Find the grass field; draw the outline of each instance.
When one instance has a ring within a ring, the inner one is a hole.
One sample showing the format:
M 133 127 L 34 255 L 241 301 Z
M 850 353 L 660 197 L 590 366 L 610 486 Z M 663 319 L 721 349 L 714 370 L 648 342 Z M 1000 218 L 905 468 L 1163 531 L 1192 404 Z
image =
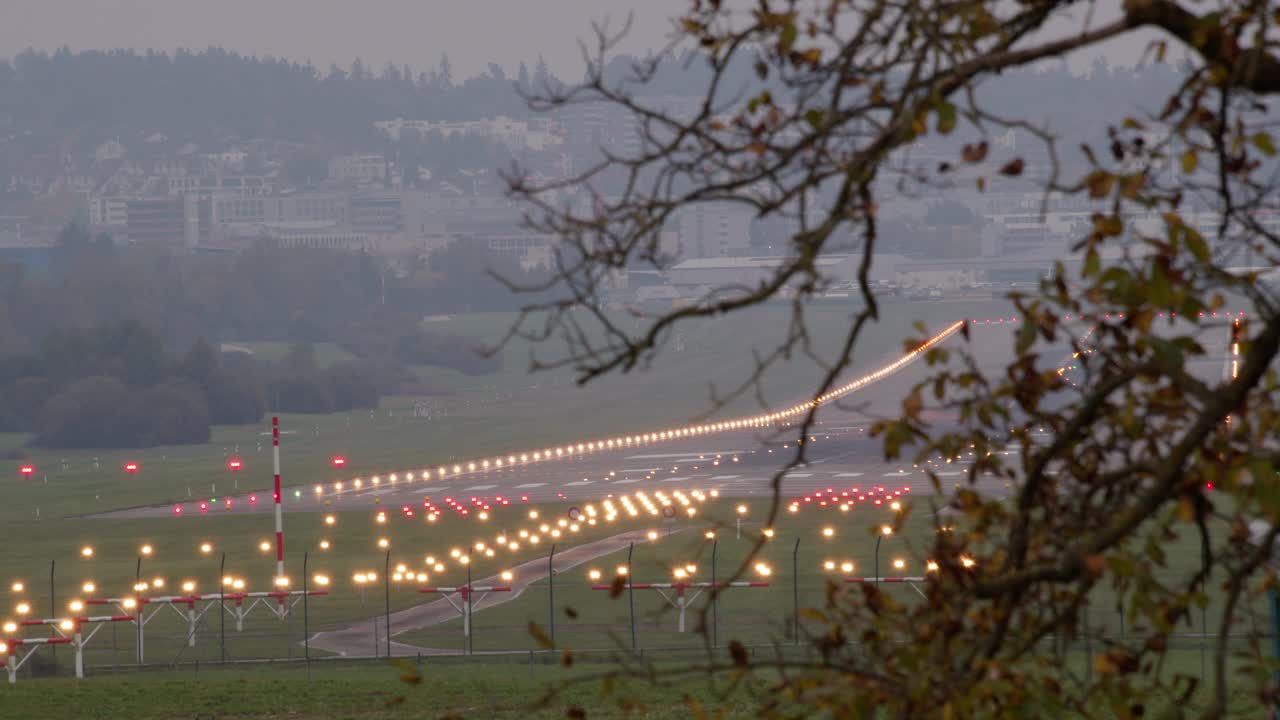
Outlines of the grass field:
M 772 677 L 768 672 L 736 689 L 697 675 L 659 683 L 630 682 L 606 693 L 601 682 L 593 680 L 568 685 L 544 706 L 538 702 L 551 684 L 558 686 L 610 667 L 583 655 L 571 670 L 555 665 L 553 656 L 524 658 L 430 658 L 421 663 L 344 662 L 248 669 L 203 667 L 170 672 L 127 673 L 86 682 L 58 679 L 0 689 L 4 717 L 78 720 L 85 717 L 128 718 L 135 720 L 290 718 L 294 720 L 397 720 L 428 717 L 505 718 L 564 718 L 571 707 L 585 708 L 588 718 L 638 718 L 648 720 L 692 717 L 691 703 L 699 703 L 711 716 L 731 720 L 756 717 L 755 703 L 767 696 Z M 1253 720 L 1264 716 L 1263 708 L 1244 692 L 1231 695 L 1227 718 Z M 1167 698 L 1146 698 L 1146 716 L 1169 717 L 1176 702 Z M 1188 670 L 1197 660 L 1184 652 L 1172 651 L 1170 663 Z M 1201 708 L 1194 702 L 1179 704 L 1184 717 L 1193 715 Z M 1114 718 L 1109 708 L 1097 708 L 1089 718 Z M 620 708 L 624 700 L 633 708 L 628 713 Z
M 20 600 L 6 590 L 14 578 L 28 584 L 23 598 L 39 611 L 48 607 L 51 565 L 56 586 L 53 612 L 58 615 L 87 579 L 123 595 L 134 581 L 139 547 L 148 542 L 156 551 L 142 563 L 142 578 L 164 577 L 168 588 L 190 578 L 206 593 L 216 588 L 223 551 L 227 573 L 247 577 L 258 587 L 269 582 L 274 563 L 256 547 L 272 533 L 269 502 L 254 514 L 136 520 L 87 520 L 70 517 L 115 508 L 270 486 L 270 442 L 263 426 L 219 427 L 209 445 L 136 451 L 30 451 L 37 477 L 20 481 L 16 461 L 0 461 L 0 517 L 7 541 L 0 559 L 0 618 Z M 526 347 L 509 347 L 502 373 L 474 378 L 438 368 L 420 368 L 423 377 L 456 391 L 439 405 L 446 415 L 430 420 L 411 417 L 411 399 L 393 398 L 373 413 L 282 417 L 285 484 L 304 485 L 337 479 L 328 459 L 338 453 L 350 459 L 343 476 L 363 475 L 686 421 L 708 408 L 708 382 L 739 379 L 751 371 L 751 349 L 769 345 L 760 329 L 781 329 L 786 309 L 772 306 L 749 316 L 711 320 L 686 331 L 683 351 L 667 353 L 649 369 L 578 388 L 567 370 L 528 376 Z M 504 659 L 471 659 L 466 666 L 431 667 L 426 683 L 408 690 L 408 703 L 388 707 L 384 701 L 406 689 L 394 670 L 369 667 L 311 682 L 297 671 L 202 673 L 197 684 L 189 673 L 128 678 L 124 683 L 88 683 L 64 694 L 41 717 L 76 717 L 77 702 L 113 708 L 112 716 L 151 717 L 319 717 L 395 718 L 455 712 L 492 718 L 516 715 L 489 704 L 524 701 L 558 670 L 535 665 L 532 675 L 503 668 Z M 391 539 L 391 561 L 420 569 L 426 553 L 437 555 L 524 522 L 525 507 L 497 511 L 486 529 L 449 518 L 434 527 L 390 513 L 388 525 L 377 525 L 370 512 L 352 512 L 334 506 L 336 526 L 326 526 L 320 513 L 290 514 L 290 569 L 297 581 L 303 549 L 309 552 L 309 569 L 334 578 L 333 594 L 308 604 L 311 631 L 380 614 L 384 605 L 380 584 L 361 593 L 349 580 L 356 571 L 383 571 L 386 558 L 376 539 Z M 782 518 L 763 558 L 774 570 L 770 589 L 726 592 L 718 604 L 719 640 L 746 636 L 756 642 L 788 642 L 793 601 L 792 553 L 800 537 L 795 583 L 801 607 L 819 603 L 831 574 L 821 569 L 825 560 L 853 562 L 859 575 L 873 574 L 873 529 L 884 515 L 861 511 Z M 556 614 L 557 640 L 571 648 L 604 650 L 631 642 L 626 603 L 589 589 L 585 566 L 558 576 L 552 606 L 547 581 L 539 581 L 516 600 L 476 615 L 475 651 L 535 649 L 526 624 Z M 298 657 L 304 632 L 297 611 L 285 623 L 261 613 L 250 618 L 243 634 L 226 631 L 212 612 L 200 626 L 196 648 L 185 648 L 185 625 L 170 612 L 147 627 L 147 662 L 182 664 L 227 658 Z M 637 582 L 670 579 L 672 561 L 697 563 L 699 579 L 710 577 L 710 545 L 700 534 L 708 522 L 723 522 L 717 545 L 717 576 L 723 578 L 742 558 L 748 543 L 734 538 L 732 503 L 720 503 L 713 512 L 674 526 L 635 522 L 583 530 L 579 542 L 635 527 L 689 530 L 636 549 L 633 567 Z M 935 303 L 886 306 L 886 322 L 869 330 L 854 366 L 864 370 L 896 355 L 913 319 L 935 327 L 953 319 L 990 313 L 994 303 Z M 693 632 L 676 634 L 673 610 L 650 590 L 635 595 L 639 647 L 699 649 L 705 640 Z M 881 575 L 902 574 L 891 566 L 898 556 L 918 575 L 930 526 L 923 512 L 881 549 Z M 103 629 L 86 654 L 98 671 L 130 666 L 137 650 L 131 626 Z M 820 368 L 800 358 L 766 376 L 766 394 L 773 403 L 801 397 L 812 388 Z M 850 314 L 847 309 L 821 306 L 812 317 L 817 352 L 829 352 Z M 505 328 L 509 315 L 464 316 L 440 324 L 442 329 L 487 340 Z M 401 635 L 396 640 L 432 648 L 461 649 L 459 621 Z M 1114 635 L 1121 629 L 1113 597 L 1099 592 L 1089 624 Z M 1168 546 L 1171 576 L 1198 564 L 1199 547 L 1186 537 Z M 525 548 L 476 565 L 477 577 L 544 554 Z M 654 691 L 651 718 L 688 715 L 666 689 Z M 46 683 L 21 683 L 3 702 L 35 703 Z M 1200 648 L 1178 646 L 1171 662 L 1198 674 Z M 391 588 L 392 611 L 422 601 L 407 585 Z M 433 585 L 461 583 L 462 570 L 452 562 L 448 571 L 430 574 Z M 616 555 L 591 563 L 607 575 L 625 558 Z M 27 437 L 0 435 L 0 452 L 22 446 Z M 763 507 L 752 503 L 746 533 L 754 532 Z M 230 454 L 247 463 L 237 476 L 224 468 Z M 755 402 L 744 398 L 724 412 L 753 412 Z M 689 612 L 690 630 L 696 627 L 704 595 Z M 131 476 L 120 469 L 127 460 L 141 463 L 142 471 Z M 71 653 L 61 650 L 56 661 L 65 676 Z M 825 540 L 815 528 L 830 523 L 836 536 Z M 95 548 L 92 560 L 78 554 L 84 544 Z M 891 590 L 909 600 L 911 588 L 898 586 Z M 565 509 L 545 506 L 542 513 L 557 517 Z M 196 550 L 206 540 L 215 550 L 207 555 Z M 1217 607 L 1211 602 L 1205 617 L 1213 624 Z M 332 542 L 330 551 L 318 550 L 322 538 Z M 254 350 L 268 354 L 284 349 L 264 346 Z
M 0 689 L 0 706 L 5 717 L 38 717 L 48 720 L 67 720 L 89 717 L 170 720 L 177 718 L 291 718 L 295 720 L 394 720 L 429 717 L 507 718 L 564 718 L 569 707 L 587 707 L 591 718 L 627 717 L 660 720 L 689 717 L 689 709 L 680 699 L 687 695 L 709 702 L 724 698 L 725 718 L 753 718 L 747 703 L 748 688 L 729 694 L 699 677 L 662 685 L 635 685 L 616 693 L 616 697 L 603 697 L 598 682 L 569 688 L 544 708 L 530 707 L 550 683 L 559 683 L 597 669 L 565 670 L 540 658 L 537 662 L 493 660 L 483 662 L 436 659 L 422 665 L 374 663 L 311 664 L 311 668 L 271 667 L 270 671 L 208 668 L 187 671 L 103 678 L 93 682 L 55 680 Z M 629 715 L 618 709 L 618 697 L 639 704 Z M 410 684 L 401 677 L 416 674 L 420 681 Z

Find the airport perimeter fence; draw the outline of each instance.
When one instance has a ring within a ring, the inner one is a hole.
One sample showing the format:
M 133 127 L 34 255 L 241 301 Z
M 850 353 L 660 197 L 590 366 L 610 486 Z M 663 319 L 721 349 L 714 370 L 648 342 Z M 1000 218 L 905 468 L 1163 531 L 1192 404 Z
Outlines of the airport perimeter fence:
M 308 663 L 375 662 L 398 656 L 422 664 L 461 663 L 527 663 L 532 667 L 559 662 L 559 648 L 573 649 L 577 663 L 608 662 L 627 656 L 666 660 L 706 658 L 709 651 L 723 661 L 728 644 L 736 639 L 757 655 L 797 657 L 811 651 L 807 638 L 824 630 L 802 610 L 823 607 L 830 582 L 842 582 L 840 575 L 790 566 L 775 567 L 765 586 L 725 588 L 716 596 L 705 588 L 650 587 L 638 569 L 632 580 L 592 582 L 583 566 L 560 570 L 511 592 L 474 593 L 469 633 L 464 626 L 464 604 L 458 594 L 451 595 L 452 605 L 413 586 L 398 586 L 383 579 L 359 591 L 344 584 L 327 596 L 289 596 L 289 612 L 275 613 L 279 601 L 267 597 L 239 618 L 235 601 L 215 597 L 196 604 L 194 616 L 188 604 L 149 605 L 142 629 L 132 619 L 84 627 L 84 634 L 95 633 L 83 644 L 83 672 L 86 677 L 166 670 L 198 674 L 220 667 L 297 667 Z M 1043 641 L 1043 651 L 1063 659 L 1065 669 L 1084 677 L 1093 671 L 1092 658 L 1114 644 L 1139 645 L 1150 633 L 1127 622 L 1119 611 L 1097 604 L 1089 608 L 1076 638 L 1052 637 Z M 1212 602 L 1192 612 L 1178 633 L 1169 638 L 1169 663 L 1181 673 L 1209 680 L 1222 607 Z M 15 673 L 14 680 L 75 676 L 75 648 L 65 643 L 38 647 Z M 1264 601 L 1250 604 L 1228 645 L 1235 650 L 1274 638 Z M 880 586 L 903 603 L 922 596 L 923 583 L 897 582 Z M 67 634 L 46 626 L 31 626 L 15 634 L 29 640 Z M 693 574 L 705 581 L 724 581 L 725 568 L 700 568 Z M 10 657 L 18 660 L 34 646 L 19 646 Z M 684 632 L 679 627 L 681 596 L 685 607 Z

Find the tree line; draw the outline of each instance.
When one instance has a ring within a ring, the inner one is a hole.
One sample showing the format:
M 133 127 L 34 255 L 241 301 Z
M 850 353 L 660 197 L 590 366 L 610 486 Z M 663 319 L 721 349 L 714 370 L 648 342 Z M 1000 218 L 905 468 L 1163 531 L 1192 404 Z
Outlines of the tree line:
M 28 273 L 18 266 L 0 268 L 0 358 L 0 431 L 34 432 L 36 443 L 56 447 L 130 447 L 207 441 L 210 425 L 256 422 L 265 411 L 322 413 L 372 407 L 389 394 L 444 394 L 451 389 L 424 385 L 409 366 L 441 366 L 475 376 L 496 372 L 504 366 L 501 356 L 480 354 L 478 340 L 457 333 L 424 328 L 423 317 L 458 312 L 511 311 L 518 300 L 487 273 L 495 271 L 517 282 L 535 282 L 539 276 L 475 243 L 458 242 L 422 260 L 396 266 L 368 255 L 322 250 L 255 250 L 236 256 L 175 254 L 164 249 L 116 246 L 106 237 L 90 237 L 83 227 L 71 224 L 60 235 L 47 274 Z M 221 342 L 285 341 L 291 348 L 279 362 L 265 361 L 248 354 L 218 352 Z M 327 367 L 316 361 L 315 344 L 331 342 L 355 358 Z

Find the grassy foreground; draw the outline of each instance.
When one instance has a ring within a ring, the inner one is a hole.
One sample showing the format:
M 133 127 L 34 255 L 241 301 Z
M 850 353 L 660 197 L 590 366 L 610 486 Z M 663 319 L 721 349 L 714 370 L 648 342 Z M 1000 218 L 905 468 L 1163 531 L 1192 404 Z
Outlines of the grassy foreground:
M 293 720 L 392 720 L 433 717 L 502 718 L 563 718 L 571 706 L 586 709 L 590 718 L 630 717 L 656 720 L 690 717 L 689 708 L 680 700 L 687 695 L 712 703 L 722 695 L 697 677 L 665 686 L 637 685 L 607 698 L 595 682 L 571 688 L 543 708 L 532 707 L 547 686 L 583 673 L 545 664 L 430 663 L 421 666 L 375 663 L 328 666 L 314 662 L 309 669 L 297 667 L 247 670 L 233 669 L 96 678 L 91 681 L 58 680 L 0 688 L 0 711 L 5 717 L 68 720 L 91 717 L 139 720 L 286 718 Z M 724 718 L 753 718 L 745 693 L 740 690 L 725 706 Z M 626 715 L 618 706 L 619 696 L 636 704 L 636 710 Z

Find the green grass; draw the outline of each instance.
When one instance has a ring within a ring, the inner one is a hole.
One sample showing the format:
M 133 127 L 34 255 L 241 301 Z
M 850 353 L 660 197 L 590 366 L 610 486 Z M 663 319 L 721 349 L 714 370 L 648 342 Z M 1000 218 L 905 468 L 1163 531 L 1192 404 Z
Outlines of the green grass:
M 29 603 L 47 608 L 50 563 L 54 564 L 58 611 L 86 579 L 122 594 L 133 582 L 138 545 L 149 541 L 157 550 L 141 574 L 175 583 L 190 577 L 206 592 L 217 585 L 220 554 L 227 551 L 227 571 L 265 585 L 273 565 L 255 546 L 271 534 L 269 506 L 252 515 L 89 521 L 73 517 L 102 510 L 205 496 L 270 485 L 270 447 L 264 425 L 217 428 L 211 444 L 132 451 L 30 451 L 39 471 L 35 480 L 18 480 L 17 461 L 0 461 L 0 521 L 6 526 L 6 548 L 0 557 L 0 616 L 18 601 L 6 592 L 12 578 L 27 581 Z M 449 463 L 481 455 L 654 427 L 693 418 L 708 407 L 708 382 L 742 379 L 751 369 L 751 349 L 768 347 L 782 330 L 786 309 L 773 306 L 748 315 L 705 321 L 685 331 L 684 352 L 668 352 L 644 372 L 615 376 L 579 389 L 567 369 L 528 376 L 526 347 L 509 347 L 501 373 L 473 378 L 437 368 L 418 369 L 424 377 L 454 389 L 456 396 L 439 401 L 446 416 L 429 421 L 410 417 L 411 399 L 391 398 L 375 413 L 282 417 L 284 478 L 305 487 L 339 478 L 328 463 L 334 453 L 349 457 L 345 477 Z M 332 695 L 290 670 L 218 673 L 191 684 L 185 675 L 129 678 L 119 693 L 103 700 L 118 683 L 87 683 L 66 697 L 121 703 L 113 714 L 140 718 L 190 716 L 243 706 L 245 717 L 280 715 L 286 706 L 299 717 L 395 717 L 461 710 L 484 716 L 506 716 L 484 704 L 491 697 L 527 699 L 556 670 L 536 667 L 533 679 L 501 668 L 502 659 L 472 660 L 444 671 L 436 668 L 403 706 L 385 707 L 381 701 L 404 687 L 378 669 L 343 676 Z M 346 511 L 334 505 L 338 526 L 327 528 L 318 513 L 289 514 L 290 571 L 297 580 L 302 549 L 310 550 L 310 569 L 336 578 L 335 593 L 309 604 L 313 630 L 375 615 L 383 609 L 380 590 L 368 590 L 364 599 L 348 580 L 355 570 L 381 569 L 384 558 L 374 541 L 384 535 L 392 539 L 392 563 L 413 562 L 518 523 L 517 515 L 497 512 L 486 534 L 473 524 L 405 522 L 393 512 L 389 528 L 374 525 L 371 513 Z M 792 603 L 790 564 L 795 537 L 800 537 L 800 606 L 820 604 L 827 579 L 822 560 L 853 561 L 859 574 L 871 574 L 874 514 L 825 515 L 838 532 L 830 542 L 816 534 L 811 513 L 781 521 L 764 557 L 776 570 L 771 589 L 726 592 L 719 603 L 720 641 L 743 636 L 758 642 L 787 641 Z M 557 639 L 569 647 L 604 649 L 631 642 L 625 603 L 589 589 L 584 567 L 564 573 L 556 583 Z M 993 303 L 937 303 L 886 306 L 886 322 L 869 330 L 851 372 L 877 366 L 900 351 L 899 341 L 916 318 L 934 327 L 961 316 L 986 314 Z M 548 622 L 548 588 L 544 580 L 515 601 L 476 615 L 475 649 L 534 649 L 526 624 Z M 171 612 L 147 627 L 148 663 L 207 663 L 222 657 L 221 625 L 211 613 L 201 625 L 196 648 L 183 648 L 184 626 Z M 227 623 L 227 658 L 297 657 L 303 635 L 298 612 L 284 623 L 259 612 L 239 635 Z M 702 579 L 709 578 L 709 545 L 693 532 L 637 548 L 634 566 L 638 581 L 666 579 L 672 560 L 697 562 Z M 694 633 L 674 633 L 675 617 L 655 593 L 636 593 L 637 635 L 642 648 L 681 647 L 694 652 L 705 641 Z M 821 368 L 799 358 L 765 376 L 765 394 L 773 403 L 801 397 L 813 387 Z M 136 655 L 131 627 L 105 628 L 86 652 L 90 666 L 126 668 Z M 891 574 L 892 557 L 903 556 L 918 570 L 928 530 L 920 517 L 882 549 L 882 574 Z M 849 317 L 847 308 L 816 307 L 811 318 L 815 352 L 830 353 Z M 464 316 L 440 325 L 440 329 L 488 340 L 505 328 L 509 315 Z M 396 638 L 429 647 L 461 648 L 460 623 L 453 622 Z M 730 527 L 720 533 L 716 564 L 722 578 L 746 550 Z M 1169 546 L 1170 574 L 1187 571 L 1199 558 L 1194 539 L 1184 538 Z M 1114 635 L 1120 629 L 1112 598 L 1101 592 L 1089 623 Z M 1178 648 L 1174 662 L 1199 672 L 1198 648 Z M 477 566 L 480 575 L 537 555 L 525 549 L 519 556 Z M 392 588 L 393 611 L 421 600 L 406 588 Z M 227 455 L 238 454 L 248 464 L 236 481 L 224 467 Z M 24 445 L 26 436 L 0 434 L 0 453 Z M 31 698 L 44 683 L 24 683 L 8 699 Z M 79 717 L 71 701 L 41 717 Z M 754 399 L 732 403 L 725 413 L 755 411 Z M 430 581 L 451 585 L 462 580 L 456 568 Z M 143 472 L 128 476 L 119 469 L 126 460 L 139 461 Z M 617 554 L 593 564 L 607 571 L 624 559 Z M 81 544 L 94 544 L 94 560 L 78 557 Z M 195 550 L 206 539 L 218 549 L 208 557 Z M 335 544 L 328 554 L 316 549 L 322 536 Z M 688 615 L 694 629 L 704 595 Z M 732 514 L 724 504 L 716 514 L 728 524 Z M 65 676 L 70 652 L 57 656 Z M 579 617 L 567 618 L 564 606 L 573 606 Z M 672 717 L 688 712 L 668 703 Z M 1211 626 L 1217 616 L 1212 602 L 1207 615 Z M 890 590 L 910 599 L 909 587 Z M 488 679 L 499 691 L 479 690 Z M 166 698 L 147 708 L 147 696 Z M 169 696 L 194 699 L 167 704 Z
M 567 670 L 545 663 L 432 660 L 420 666 L 419 684 L 405 683 L 400 676 L 414 672 L 414 665 L 392 666 L 381 663 L 311 664 L 310 668 L 272 667 L 268 673 L 257 669 L 193 668 L 180 672 L 114 677 L 96 677 L 86 681 L 57 680 L 0 688 L 0 703 L 5 717 L 36 717 L 53 720 L 93 717 L 127 717 L 133 720 L 171 720 L 175 718 L 291 718 L 295 720 L 392 720 L 427 717 L 516 718 L 563 718 L 571 705 L 589 709 L 588 717 L 624 717 L 614 697 L 604 697 L 597 682 L 570 688 L 544 708 L 531 707 L 548 684 L 582 675 L 582 670 Z M 703 680 L 694 678 L 663 686 L 636 685 L 618 694 L 642 704 L 643 709 L 625 716 L 655 720 L 688 717 L 688 710 L 678 699 L 687 694 L 709 701 L 723 696 Z M 728 698 L 726 719 L 752 717 L 741 690 Z
M 378 411 L 321 415 L 282 415 L 283 470 L 286 485 L 338 478 L 328 462 L 333 454 L 344 454 L 349 462 L 343 476 L 363 475 L 449 463 L 485 454 L 540 447 L 570 440 L 637 431 L 688 421 L 711 408 L 710 383 L 725 387 L 750 375 L 752 350 L 768 348 L 777 338 L 787 317 L 784 307 L 769 306 L 747 314 L 703 321 L 687 330 L 684 352 L 667 351 L 649 369 L 603 378 L 585 387 L 576 386 L 568 369 L 528 375 L 527 344 L 507 348 L 505 368 L 498 374 L 472 378 L 442 370 L 459 396 L 437 400 L 444 413 L 431 420 L 413 417 L 411 398 L 389 398 Z M 216 428 L 209 444 L 136 450 L 48 450 L 24 447 L 28 436 L 0 434 L 0 454 L 22 447 L 31 456 L 25 460 L 0 460 L 0 487 L 12 490 L 17 501 L 0 507 L 0 521 L 34 517 L 37 507 L 45 518 L 185 499 L 189 488 L 195 496 L 227 491 L 234 478 L 225 468 L 225 459 L 235 453 L 247 463 L 238 481 L 262 489 L 270 484 L 269 426 L 265 424 Z M 869 328 L 848 375 L 881 365 L 886 358 L 896 357 L 914 319 L 935 327 L 962 315 L 989 313 L 993 303 L 902 304 L 886 306 L 883 323 Z M 789 403 L 813 391 L 822 368 L 799 355 L 766 375 L 763 392 L 772 403 Z M 849 310 L 826 306 L 814 308 L 810 320 L 816 354 L 829 356 L 849 321 Z M 458 331 L 483 340 L 496 339 L 511 319 L 510 315 L 469 315 L 440 325 L 462 324 Z M 733 402 L 718 415 L 758 411 L 754 395 Z M 17 469 L 25 461 L 37 465 L 35 482 L 20 482 Z M 143 471 L 127 476 L 121 469 L 126 461 L 140 462 Z

